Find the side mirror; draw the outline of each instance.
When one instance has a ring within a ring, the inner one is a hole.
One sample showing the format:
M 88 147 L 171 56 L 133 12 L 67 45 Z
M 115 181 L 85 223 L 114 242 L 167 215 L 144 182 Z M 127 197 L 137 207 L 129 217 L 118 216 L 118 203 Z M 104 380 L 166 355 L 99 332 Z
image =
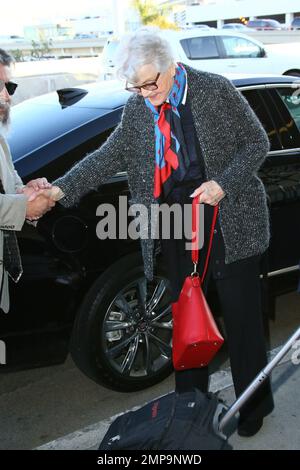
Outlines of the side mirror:
M 266 57 L 267 55 L 266 50 L 263 48 L 261 48 L 260 51 L 260 57 Z

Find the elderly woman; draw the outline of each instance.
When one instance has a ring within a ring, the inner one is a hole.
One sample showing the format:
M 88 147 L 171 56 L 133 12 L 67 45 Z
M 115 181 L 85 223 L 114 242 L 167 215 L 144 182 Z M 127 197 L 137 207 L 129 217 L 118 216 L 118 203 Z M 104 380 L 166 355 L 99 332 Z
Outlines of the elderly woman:
M 265 131 L 247 102 L 227 79 L 219 75 L 196 70 L 184 64 L 174 62 L 169 44 L 155 32 L 141 30 L 128 37 L 121 49 L 120 75 L 127 80 L 126 89 L 133 92 L 124 109 L 121 122 L 103 145 L 71 169 L 66 175 L 54 182 L 66 194 L 61 203 L 66 206 L 71 206 L 90 190 L 95 189 L 118 171 L 127 171 L 129 188 L 134 202 L 144 204 L 149 212 L 148 229 L 156 224 L 150 210 L 151 204 L 192 204 L 191 195 L 200 194 L 200 202 L 204 204 L 205 226 L 204 247 L 201 251 L 202 269 L 214 206 L 219 203 L 219 213 L 214 235 L 213 246 L 204 291 L 210 278 L 215 280 L 226 328 L 231 366 L 236 395 L 240 395 L 257 373 L 267 363 L 262 322 L 259 273 L 261 255 L 267 250 L 269 242 L 269 221 L 265 190 L 256 173 L 267 155 L 269 144 Z M 178 239 L 173 235 L 168 239 L 160 238 L 160 245 L 170 284 L 172 303 L 178 298 L 184 279 L 192 270 L 191 252 L 185 248 L 185 238 Z M 240 412 L 238 431 L 241 436 L 252 436 L 262 427 L 264 417 L 273 410 L 273 400 L 268 382 Z M 175 373 L 176 389 L 179 393 L 196 386 L 205 391 L 208 385 L 208 369 L 198 368 Z M 146 277 L 152 281 L 155 265 L 156 245 L 153 238 L 140 236 Z M 143 236 L 147 228 L 141 227 Z

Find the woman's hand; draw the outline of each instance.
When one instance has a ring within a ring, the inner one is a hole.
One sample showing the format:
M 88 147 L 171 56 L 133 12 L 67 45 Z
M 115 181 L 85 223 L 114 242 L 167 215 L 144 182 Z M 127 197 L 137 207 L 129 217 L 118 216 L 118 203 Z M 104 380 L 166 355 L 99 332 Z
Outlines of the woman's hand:
M 31 188 L 32 188 L 36 191 L 40 190 L 41 189 L 49 189 L 52 187 L 51 183 L 48 182 L 47 178 L 43 177 L 42 178 L 38 178 L 30 181 L 26 184 L 26 187 Z
M 205 203 L 210 205 L 215 206 L 224 198 L 225 194 L 225 193 L 220 186 L 220 185 L 213 180 L 200 184 L 202 185 L 194 191 L 190 196 L 190 197 L 194 197 L 200 194 L 199 203 Z

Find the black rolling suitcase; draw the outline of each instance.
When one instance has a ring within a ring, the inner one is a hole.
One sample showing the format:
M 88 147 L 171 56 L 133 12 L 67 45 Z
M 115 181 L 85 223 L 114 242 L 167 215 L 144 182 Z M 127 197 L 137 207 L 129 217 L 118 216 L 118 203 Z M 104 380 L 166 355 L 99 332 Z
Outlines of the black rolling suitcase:
M 300 326 L 265 368 L 261 371 L 244 392 L 229 408 L 218 398 L 217 394 L 205 394 L 196 389 L 190 392 L 179 394 L 174 392 L 154 400 L 135 411 L 128 412 L 116 418 L 109 428 L 100 445 L 98 450 L 208 450 L 231 449 L 226 436 L 222 432 L 225 427 L 234 416 L 266 379 L 274 368 L 280 361 L 300 336 Z
M 214 432 L 215 421 L 220 413 L 224 408 L 215 395 L 203 393 L 197 389 L 192 390 L 194 391 L 178 394 L 174 392 L 151 401 L 137 410 L 128 412 L 116 418 L 109 429 L 100 445 L 99 450 L 158 450 L 163 449 L 174 450 L 207 449 L 213 450 L 229 448 L 226 440 L 220 435 Z

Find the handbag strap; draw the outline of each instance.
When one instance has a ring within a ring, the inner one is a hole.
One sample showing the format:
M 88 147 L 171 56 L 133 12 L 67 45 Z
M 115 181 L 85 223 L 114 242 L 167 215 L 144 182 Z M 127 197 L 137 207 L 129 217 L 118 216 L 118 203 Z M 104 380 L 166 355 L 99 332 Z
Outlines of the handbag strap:
M 200 194 L 194 197 L 192 204 L 192 235 L 193 233 L 192 242 L 192 259 L 194 266 L 194 270 L 193 274 L 198 272 L 196 270 L 199 258 L 199 228 L 200 230 L 199 223 L 199 202 Z M 203 283 L 207 270 L 209 258 L 210 256 L 212 244 L 214 230 L 216 223 L 219 207 L 218 203 L 214 208 L 213 218 L 211 228 L 208 248 L 203 273 L 201 279 L 201 283 Z

